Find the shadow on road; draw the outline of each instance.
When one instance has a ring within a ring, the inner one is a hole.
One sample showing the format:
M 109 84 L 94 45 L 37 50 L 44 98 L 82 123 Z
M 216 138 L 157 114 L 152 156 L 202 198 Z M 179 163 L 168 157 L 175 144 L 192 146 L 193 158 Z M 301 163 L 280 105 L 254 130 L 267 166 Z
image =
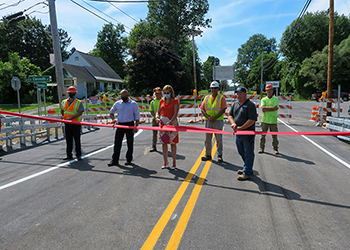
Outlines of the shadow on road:
M 273 153 L 264 152 L 265 155 L 269 155 L 285 159 L 289 161 L 296 162 L 300 162 L 310 165 L 315 165 L 315 163 L 311 161 L 306 160 L 299 158 L 291 156 L 286 155 L 282 153 L 280 153 L 277 155 L 271 154 Z

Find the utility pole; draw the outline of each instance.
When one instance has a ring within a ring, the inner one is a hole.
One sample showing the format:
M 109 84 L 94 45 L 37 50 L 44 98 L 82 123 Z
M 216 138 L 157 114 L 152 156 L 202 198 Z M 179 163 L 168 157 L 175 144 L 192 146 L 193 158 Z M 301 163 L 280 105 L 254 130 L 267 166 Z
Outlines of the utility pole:
M 195 89 L 197 92 L 197 83 L 196 72 L 196 68 L 195 51 L 195 45 L 194 36 L 199 35 L 201 35 L 202 31 L 198 30 L 194 30 L 190 32 L 185 33 L 192 36 L 192 42 L 193 56 L 193 60 L 194 76 L 194 81 Z
M 332 81 L 333 61 L 333 55 L 334 35 L 334 0 L 330 0 L 329 17 L 329 46 L 328 61 L 328 65 L 327 84 L 327 98 L 331 98 L 332 88 Z M 329 102 L 327 102 L 327 108 L 331 108 L 332 104 Z M 327 116 L 331 116 L 331 112 L 327 112 Z
M 262 56 L 261 59 L 262 57 L 261 62 L 261 80 L 260 93 L 261 91 L 260 96 L 260 100 L 262 100 L 263 90 L 262 88 L 263 84 L 263 50 L 262 52 Z
M 53 41 L 55 60 L 56 77 L 58 94 L 59 103 L 60 109 L 61 107 L 62 100 L 66 95 L 64 92 L 64 80 L 63 71 L 62 60 L 60 44 L 60 40 L 58 32 L 58 28 L 56 14 L 55 4 L 55 0 L 48 0 L 49 4 L 50 20 L 51 28 L 51 32 Z

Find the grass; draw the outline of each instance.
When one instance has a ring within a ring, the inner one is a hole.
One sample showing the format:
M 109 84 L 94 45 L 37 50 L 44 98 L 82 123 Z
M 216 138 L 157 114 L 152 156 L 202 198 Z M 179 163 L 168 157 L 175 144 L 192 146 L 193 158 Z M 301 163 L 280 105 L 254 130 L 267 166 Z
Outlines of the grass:
M 18 104 L 6 105 L 4 105 L 0 104 L 0 109 L 4 111 L 13 112 L 18 112 Z M 26 111 L 36 109 L 38 109 L 38 105 L 36 104 L 31 104 L 29 105 L 24 105 L 20 107 L 21 111 Z M 52 103 L 48 102 L 50 103 L 46 103 L 46 106 L 52 105 Z M 42 105 L 42 111 L 44 108 L 42 103 Z

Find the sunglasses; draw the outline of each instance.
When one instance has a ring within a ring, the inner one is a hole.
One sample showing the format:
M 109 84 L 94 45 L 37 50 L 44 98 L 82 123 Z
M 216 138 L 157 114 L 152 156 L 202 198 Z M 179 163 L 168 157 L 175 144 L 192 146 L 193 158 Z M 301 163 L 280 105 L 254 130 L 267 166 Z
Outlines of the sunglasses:
M 170 94 L 170 92 L 162 92 L 165 94 Z
M 212 87 L 209 89 L 220 89 L 217 87 Z

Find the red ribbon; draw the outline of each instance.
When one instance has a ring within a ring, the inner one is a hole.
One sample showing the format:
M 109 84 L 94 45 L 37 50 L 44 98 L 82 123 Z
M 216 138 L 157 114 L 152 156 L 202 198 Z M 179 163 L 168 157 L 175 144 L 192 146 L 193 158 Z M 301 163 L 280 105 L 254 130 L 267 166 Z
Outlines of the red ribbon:
M 177 131 L 178 132 L 208 133 L 224 134 L 229 135 L 235 134 L 236 135 L 299 135 L 322 136 L 336 136 L 340 135 L 345 136 L 350 136 L 350 131 L 334 131 L 318 132 L 314 131 L 294 132 L 273 132 L 251 131 L 238 131 L 230 132 L 219 130 L 207 128 L 187 126 L 175 126 L 171 125 L 160 128 L 155 126 L 146 127 L 140 126 L 135 126 L 113 125 L 106 124 L 87 122 L 81 122 L 69 120 L 64 120 L 39 116 L 23 114 L 5 111 L 0 110 L 0 114 L 16 116 L 33 119 L 43 120 L 55 122 L 61 122 L 69 124 L 85 125 L 90 126 L 108 127 L 113 128 L 139 129 L 150 130 L 159 130 L 173 132 Z

